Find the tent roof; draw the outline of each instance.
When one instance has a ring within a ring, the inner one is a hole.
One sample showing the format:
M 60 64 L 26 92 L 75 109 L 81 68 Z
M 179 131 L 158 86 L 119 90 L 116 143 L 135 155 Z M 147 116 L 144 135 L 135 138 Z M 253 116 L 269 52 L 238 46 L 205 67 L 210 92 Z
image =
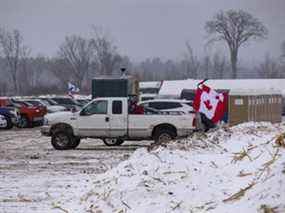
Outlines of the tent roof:
M 263 91 L 263 92 L 267 91 L 267 93 L 271 91 L 281 91 L 285 96 L 285 79 L 231 79 L 215 80 L 210 79 L 204 83 L 214 89 L 224 89 L 234 91 L 232 90 L 239 91 Z M 163 95 L 180 96 L 183 89 L 196 89 L 198 83 L 202 81 L 202 80 L 187 79 L 187 80 L 164 81 L 159 92 L 159 95 Z

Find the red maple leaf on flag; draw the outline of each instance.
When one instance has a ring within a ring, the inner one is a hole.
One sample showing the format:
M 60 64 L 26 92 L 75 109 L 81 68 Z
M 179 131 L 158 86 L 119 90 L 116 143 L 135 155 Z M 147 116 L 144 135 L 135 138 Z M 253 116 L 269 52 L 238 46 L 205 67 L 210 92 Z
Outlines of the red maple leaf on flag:
M 212 106 L 210 100 L 206 100 L 205 102 L 204 100 L 204 103 L 207 109 L 210 110 L 214 107 Z

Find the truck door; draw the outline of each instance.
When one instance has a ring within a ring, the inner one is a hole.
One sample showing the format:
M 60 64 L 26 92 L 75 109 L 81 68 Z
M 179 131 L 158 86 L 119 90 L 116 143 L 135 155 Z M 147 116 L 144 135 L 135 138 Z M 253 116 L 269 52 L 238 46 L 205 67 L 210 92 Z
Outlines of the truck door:
M 109 109 L 110 115 L 109 122 L 110 132 L 110 136 L 113 137 L 121 137 L 127 135 L 127 113 L 128 115 L 127 108 L 127 102 L 124 101 L 119 99 L 118 100 L 114 99 L 110 105 L 111 109 Z
M 77 125 L 79 134 L 83 136 L 108 137 L 109 135 L 109 126 L 108 105 L 108 101 L 106 100 L 98 100 L 92 102 L 82 109 L 79 116 L 78 115 L 78 120 Z

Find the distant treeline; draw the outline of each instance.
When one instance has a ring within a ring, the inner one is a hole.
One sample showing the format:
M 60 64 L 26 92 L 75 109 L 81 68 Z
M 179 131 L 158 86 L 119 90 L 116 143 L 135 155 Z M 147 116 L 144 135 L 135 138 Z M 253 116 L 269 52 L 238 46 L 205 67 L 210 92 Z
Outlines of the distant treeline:
M 127 74 L 134 75 L 141 81 L 154 81 L 184 79 L 188 78 L 199 79 L 207 78 L 214 79 L 237 78 L 285 78 L 285 40 L 281 46 L 281 50 L 282 54 L 277 58 L 273 58 L 268 54 L 256 64 L 252 65 L 243 64 L 238 61 L 238 51 L 240 46 L 245 45 L 247 41 L 259 38 L 265 39 L 268 33 L 266 28 L 260 21 L 243 11 L 237 11 L 231 10 L 224 12 L 220 12 L 211 20 L 205 24 L 205 29 L 210 38 L 206 45 L 218 41 L 222 41 L 228 46 L 229 54 L 217 51 L 211 54 L 207 54 L 203 57 L 198 57 L 192 48 L 190 43 L 185 42 L 185 50 L 181 58 L 175 59 L 163 60 L 159 57 L 148 58 L 140 62 L 131 61 L 129 57 L 121 54 L 119 50 L 111 38 L 102 28 L 92 27 L 92 35 L 88 38 L 82 37 L 78 35 L 69 35 L 65 37 L 62 43 L 58 48 L 56 56 L 48 57 L 41 55 L 34 57 L 31 53 L 31 49 L 25 45 L 24 38 L 19 30 L 8 30 L 0 27 L 0 95 L 27 95 L 48 94 L 52 93 L 56 94 L 65 93 L 67 89 L 67 83 L 71 82 L 81 89 L 82 93 L 90 94 L 91 79 L 100 75 L 120 75 L 120 68 L 127 68 Z

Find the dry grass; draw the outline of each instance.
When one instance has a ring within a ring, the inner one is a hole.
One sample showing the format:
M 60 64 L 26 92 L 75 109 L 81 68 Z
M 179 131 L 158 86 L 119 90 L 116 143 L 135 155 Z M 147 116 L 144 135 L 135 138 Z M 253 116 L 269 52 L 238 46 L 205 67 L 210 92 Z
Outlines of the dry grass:
M 1 200 L 0 201 L 1 202 L 24 202 L 28 203 L 29 202 L 33 202 L 33 200 L 29 198 L 25 197 L 22 195 L 17 195 L 17 197 L 15 198 L 5 198 Z
M 278 208 L 276 207 L 271 207 L 267 205 L 263 204 L 265 205 L 261 205 L 260 210 L 264 213 L 277 213 L 276 209 Z
M 238 177 L 243 177 L 253 175 L 253 173 L 245 173 L 244 171 L 240 171 L 238 175 Z
M 284 141 L 285 137 L 285 133 L 283 133 L 277 137 L 275 141 L 275 142 L 277 145 L 277 146 L 285 148 L 285 141 L 284 143 L 285 139 Z
M 243 150 L 237 153 L 234 153 L 234 156 L 232 162 L 236 163 L 238 161 L 242 161 L 246 156 L 251 162 L 252 160 L 248 153 L 249 150 L 245 150 L 243 147 Z
M 234 201 L 238 200 L 245 195 L 246 191 L 247 191 L 253 187 L 253 186 L 257 183 L 253 182 L 246 187 L 242 189 L 236 193 L 232 195 L 228 198 L 224 199 L 223 202 L 227 202 Z
M 70 212 L 59 205 L 54 203 L 52 204 L 53 208 L 52 206 L 53 209 L 58 209 L 65 213 L 69 213 Z
M 260 168 L 260 173 L 257 179 L 260 179 L 265 172 L 267 171 L 267 176 L 269 176 L 271 168 L 270 170 L 270 166 L 278 159 L 279 148 L 277 148 L 275 153 L 272 155 L 271 153 L 272 159 L 268 161 L 263 164 L 261 170 Z
M 270 168 L 270 164 L 271 165 L 276 161 L 278 157 L 279 149 L 276 149 L 276 151 L 274 155 L 272 155 L 272 159 L 263 164 L 264 169 L 268 168 L 269 166 Z

